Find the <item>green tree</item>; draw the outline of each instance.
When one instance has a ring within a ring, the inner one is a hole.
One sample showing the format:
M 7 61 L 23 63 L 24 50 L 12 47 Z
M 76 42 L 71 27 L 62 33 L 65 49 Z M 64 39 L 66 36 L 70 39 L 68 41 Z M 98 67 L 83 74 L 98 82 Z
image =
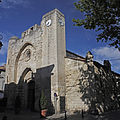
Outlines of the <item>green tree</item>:
M 78 2 L 74 3 L 75 7 L 79 10 L 84 14 L 84 18 L 82 19 L 73 19 L 73 21 L 75 24 L 75 26 L 82 26 L 86 29 L 94 29 L 97 33 L 99 30 L 99 32 L 97 36 L 97 41 L 107 42 L 110 46 L 114 46 L 114 47 L 119 49 L 120 51 L 120 1 L 118 0 L 79 0 Z
M 45 95 L 43 89 L 41 92 L 40 101 L 40 105 L 42 110 L 47 108 L 47 99 Z

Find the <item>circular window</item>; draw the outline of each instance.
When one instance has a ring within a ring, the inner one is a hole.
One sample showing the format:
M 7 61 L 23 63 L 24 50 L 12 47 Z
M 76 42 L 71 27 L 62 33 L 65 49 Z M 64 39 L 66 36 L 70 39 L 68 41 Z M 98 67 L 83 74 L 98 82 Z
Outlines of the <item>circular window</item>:
M 30 49 L 26 49 L 24 53 L 24 57 L 26 62 L 30 60 L 31 56 L 31 50 Z

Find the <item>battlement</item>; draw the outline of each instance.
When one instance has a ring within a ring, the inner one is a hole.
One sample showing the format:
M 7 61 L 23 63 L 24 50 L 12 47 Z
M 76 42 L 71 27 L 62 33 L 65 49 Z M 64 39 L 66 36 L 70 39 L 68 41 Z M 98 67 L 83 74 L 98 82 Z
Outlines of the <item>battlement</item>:
M 31 27 L 22 33 L 21 37 L 23 38 L 28 35 L 39 29 L 42 34 L 42 31 L 41 26 L 40 26 L 37 24 L 35 24 L 35 25 Z M 49 12 L 44 15 L 43 15 L 42 19 L 43 19 L 52 14 L 56 12 L 57 14 L 58 12 L 61 16 L 65 17 L 64 16 L 58 9 L 55 9 Z
M 13 36 L 9 39 L 12 40 L 17 40 L 20 39 L 16 36 Z
M 58 12 L 61 16 L 65 17 L 64 14 L 63 14 L 57 9 L 55 9 L 49 12 L 44 15 L 43 15 L 42 19 L 43 19 L 48 16 L 56 12 L 57 14 Z
M 22 33 L 22 38 L 23 38 L 33 32 L 39 29 L 41 27 L 37 24 L 35 24 L 35 25 L 31 27 L 27 30 Z

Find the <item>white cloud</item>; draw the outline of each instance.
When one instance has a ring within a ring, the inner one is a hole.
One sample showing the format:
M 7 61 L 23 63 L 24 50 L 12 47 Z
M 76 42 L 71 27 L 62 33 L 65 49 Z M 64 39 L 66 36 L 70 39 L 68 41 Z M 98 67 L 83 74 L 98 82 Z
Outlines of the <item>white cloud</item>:
M 120 65 L 119 67 L 120 63 L 120 51 L 118 49 L 111 47 L 99 47 L 101 48 L 96 48 L 92 49 L 92 50 L 95 60 L 101 63 L 103 62 L 101 61 L 108 60 L 111 62 L 112 68 L 113 70 L 120 73 Z
M 16 6 L 14 5 L 20 5 L 24 7 L 27 7 L 29 4 L 29 0 L 3 0 L 0 5 L 0 7 L 5 8 L 12 8 Z
M 99 48 L 93 49 L 92 51 L 97 55 L 107 58 L 110 58 L 108 59 L 113 58 L 113 59 L 116 58 L 120 58 L 120 51 L 117 51 L 119 50 L 112 47 L 111 48 L 109 47 L 101 47 Z

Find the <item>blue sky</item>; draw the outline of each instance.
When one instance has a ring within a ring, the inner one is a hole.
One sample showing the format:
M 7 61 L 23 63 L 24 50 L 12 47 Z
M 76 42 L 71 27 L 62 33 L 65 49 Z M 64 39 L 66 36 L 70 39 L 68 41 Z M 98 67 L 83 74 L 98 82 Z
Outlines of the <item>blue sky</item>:
M 0 4 L 0 32 L 3 36 L 3 40 L 2 41 L 4 45 L 0 52 L 0 65 L 4 64 L 6 62 L 7 50 L 8 41 L 11 36 L 17 36 L 20 38 L 22 32 L 26 30 L 35 24 L 40 24 L 43 15 L 48 12 L 54 9 L 55 8 L 59 9 L 65 16 L 66 22 L 66 46 L 67 50 L 69 50 L 82 56 L 85 56 L 87 51 L 91 51 L 92 52 L 94 56 L 94 60 L 98 60 L 101 64 L 105 58 L 106 59 L 110 60 L 112 67 L 113 70 L 120 73 L 120 66 L 119 68 L 120 62 L 120 53 L 117 49 L 111 48 L 105 44 L 100 42 L 98 43 L 96 40 L 96 34 L 94 31 L 86 30 L 82 27 L 76 27 L 72 25 L 74 24 L 72 21 L 73 18 L 83 18 L 83 14 L 76 10 L 73 4 L 73 3 L 77 1 L 78 0 L 3 0 Z

